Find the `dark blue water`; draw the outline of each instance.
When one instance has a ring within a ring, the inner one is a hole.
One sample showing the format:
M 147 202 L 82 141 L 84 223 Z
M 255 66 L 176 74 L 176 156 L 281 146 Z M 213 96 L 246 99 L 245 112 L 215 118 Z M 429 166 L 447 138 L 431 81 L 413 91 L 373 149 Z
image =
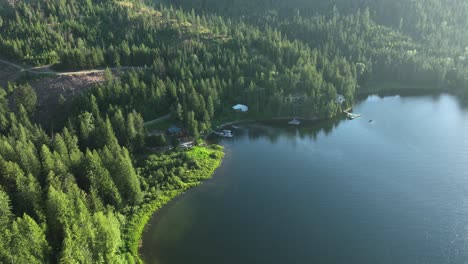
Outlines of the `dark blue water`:
M 336 120 L 303 125 L 298 128 L 275 124 L 258 124 L 242 125 L 234 139 L 219 142 L 225 146 L 226 158 L 213 179 L 186 194 L 163 209 L 152 220 L 143 237 L 142 257 L 148 263 L 171 264 L 202 263 L 206 264 L 275 263 L 373 263 L 468 263 L 468 111 L 451 95 L 408 97 L 391 96 L 382 98 L 371 96 L 355 106 L 354 111 L 364 116 L 355 120 Z

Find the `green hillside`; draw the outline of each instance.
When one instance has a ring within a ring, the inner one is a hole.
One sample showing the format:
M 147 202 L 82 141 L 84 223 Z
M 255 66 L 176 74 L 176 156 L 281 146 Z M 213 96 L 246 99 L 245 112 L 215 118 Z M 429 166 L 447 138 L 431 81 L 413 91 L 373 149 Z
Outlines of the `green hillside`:
M 239 118 L 266 118 L 292 116 L 307 118 L 333 118 L 353 104 L 356 94 L 391 87 L 402 89 L 426 88 L 456 93 L 462 98 L 468 98 L 468 19 L 468 3 L 460 0 L 397 1 L 375 0 L 308 1 L 304 0 L 186 0 L 147 2 L 140 0 L 56 0 L 18 1 L 0 0 L 0 58 L 3 62 L 20 64 L 29 70 L 25 77 L 0 88 L 0 263 L 139 263 L 137 248 L 143 226 L 151 213 L 171 198 L 209 177 L 222 159 L 222 150 L 216 147 L 197 147 L 189 151 L 177 150 L 167 153 L 154 153 L 157 147 L 179 144 L 174 138 L 147 136 L 144 122 L 171 114 L 171 121 L 184 128 L 186 135 L 197 143 L 210 132 L 214 124 L 232 117 L 232 106 L 240 102 L 249 106 L 249 114 Z M 59 119 L 48 120 L 52 127 L 39 126 L 36 92 L 28 83 L 36 71 L 33 66 L 47 66 L 49 78 L 57 78 L 59 72 L 72 73 L 80 70 L 101 69 L 103 77 L 94 87 L 72 98 L 57 97 L 64 106 Z M 342 105 L 335 99 L 342 94 L 346 100 Z

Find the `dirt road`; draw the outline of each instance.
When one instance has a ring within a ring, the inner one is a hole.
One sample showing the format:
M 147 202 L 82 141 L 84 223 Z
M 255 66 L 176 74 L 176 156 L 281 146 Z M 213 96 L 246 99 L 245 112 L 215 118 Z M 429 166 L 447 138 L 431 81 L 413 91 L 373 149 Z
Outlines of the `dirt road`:
M 50 69 L 50 65 L 41 66 L 37 67 L 26 68 L 21 65 L 2 59 L 0 59 L 0 63 L 4 64 L 19 70 L 21 72 L 26 72 L 35 74 L 50 75 L 68 76 L 75 75 L 86 75 L 96 73 L 102 73 L 107 69 L 93 69 L 77 71 L 62 72 L 58 72 Z M 148 67 L 112 67 L 114 68 L 108 68 L 112 71 L 123 70 L 144 70 L 151 69 Z

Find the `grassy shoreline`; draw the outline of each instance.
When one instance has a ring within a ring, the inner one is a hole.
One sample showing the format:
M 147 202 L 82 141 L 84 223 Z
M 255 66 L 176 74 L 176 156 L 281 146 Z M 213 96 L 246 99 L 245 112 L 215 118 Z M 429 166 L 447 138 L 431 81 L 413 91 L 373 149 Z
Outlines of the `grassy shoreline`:
M 190 171 L 190 181 L 183 185 L 183 187 L 179 189 L 160 191 L 160 192 L 147 198 L 147 202 L 142 205 L 130 215 L 128 221 L 123 233 L 126 244 L 127 251 L 132 255 L 127 257 L 132 259 L 134 263 L 144 263 L 139 254 L 139 250 L 143 233 L 148 222 L 157 211 L 169 202 L 182 194 L 189 189 L 199 185 L 213 176 L 217 168 L 221 165 L 224 155 L 223 149 L 221 146 L 214 145 L 207 147 L 196 147 L 186 152 L 200 164 L 200 168 L 195 170 Z

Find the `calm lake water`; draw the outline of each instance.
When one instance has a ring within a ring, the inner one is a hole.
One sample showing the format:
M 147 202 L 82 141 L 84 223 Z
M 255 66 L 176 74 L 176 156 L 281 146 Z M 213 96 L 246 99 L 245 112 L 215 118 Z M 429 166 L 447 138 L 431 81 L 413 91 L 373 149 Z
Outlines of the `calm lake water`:
M 146 263 L 171 264 L 224 264 L 346 263 L 410 263 L 468 263 L 468 108 L 464 108 L 455 97 L 447 95 L 402 97 L 398 96 L 377 97 L 371 96 L 356 105 L 353 111 L 364 115 L 360 119 L 327 121 L 295 127 L 267 123 L 243 125 L 235 132 L 235 138 L 219 141 L 225 146 L 226 156 L 223 164 L 217 171 L 213 179 L 185 194 L 162 209 L 151 221 L 144 235 L 141 253 Z

